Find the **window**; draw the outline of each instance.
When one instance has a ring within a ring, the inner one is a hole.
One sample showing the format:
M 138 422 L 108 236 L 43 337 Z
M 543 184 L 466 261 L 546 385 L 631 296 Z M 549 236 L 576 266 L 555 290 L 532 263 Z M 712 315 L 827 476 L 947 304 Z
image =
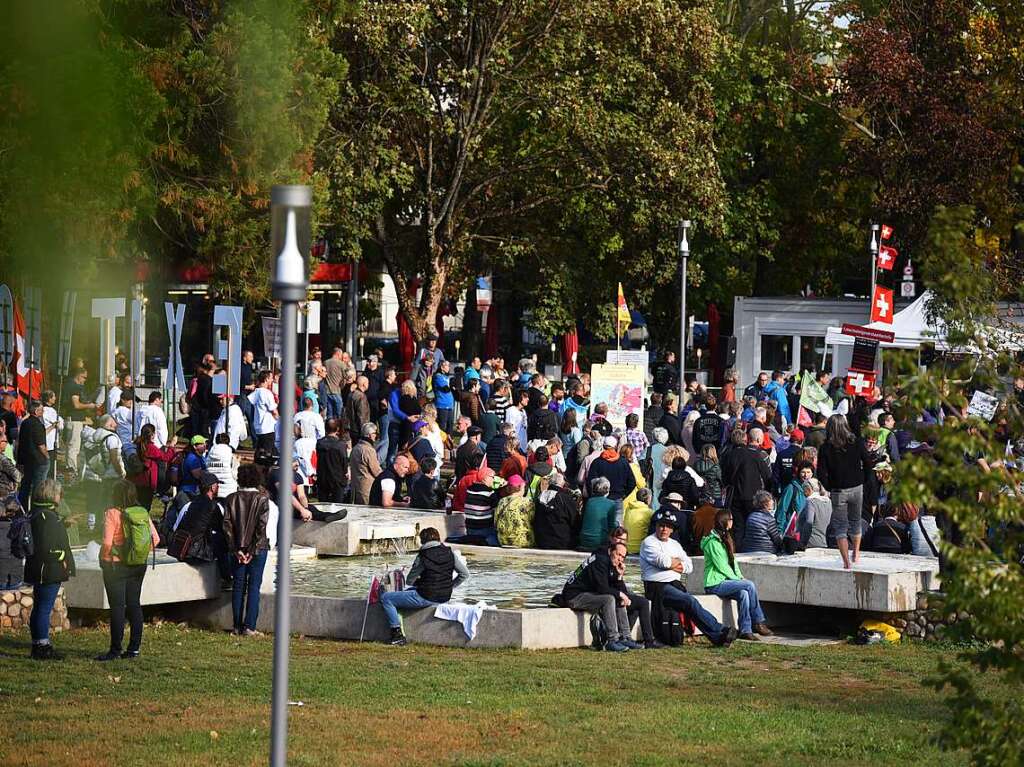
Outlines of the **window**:
M 804 370 L 831 370 L 831 349 L 826 347 L 825 336 L 800 336 L 800 352 L 799 365 Z
M 777 369 L 788 370 L 792 369 L 793 336 L 789 335 L 760 335 L 761 349 L 760 369 L 770 371 Z

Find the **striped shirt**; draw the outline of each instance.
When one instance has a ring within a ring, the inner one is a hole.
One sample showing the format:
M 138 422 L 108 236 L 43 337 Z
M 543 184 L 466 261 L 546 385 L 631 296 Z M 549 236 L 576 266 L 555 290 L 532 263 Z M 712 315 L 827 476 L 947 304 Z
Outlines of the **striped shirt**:
M 480 482 L 473 482 L 467 489 L 464 510 L 467 531 L 485 529 L 494 527 L 494 511 L 499 499 L 495 490 Z

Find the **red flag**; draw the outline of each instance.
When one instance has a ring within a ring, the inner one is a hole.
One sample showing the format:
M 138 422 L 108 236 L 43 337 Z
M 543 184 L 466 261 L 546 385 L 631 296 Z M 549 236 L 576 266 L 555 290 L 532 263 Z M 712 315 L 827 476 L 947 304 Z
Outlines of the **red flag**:
M 813 421 L 807 410 L 802 405 L 798 412 L 797 424 L 800 426 L 809 426 L 813 425 Z
M 890 239 L 894 231 L 892 227 L 884 224 L 881 227 L 881 240 L 885 241 Z
M 849 370 L 847 374 L 845 385 L 845 392 L 852 396 L 857 396 L 866 397 L 874 388 L 877 374 L 873 371 L 869 372 Z
M 893 318 L 893 300 L 894 294 L 892 289 L 876 286 L 872 299 L 870 321 L 886 324 L 892 324 Z
M 898 253 L 897 249 L 886 245 L 882 245 L 879 250 L 876 262 L 878 268 L 884 270 L 890 271 L 893 269 Z
M 783 534 L 784 537 L 799 541 L 800 537 L 798 526 L 798 516 L 797 512 L 793 512 Z
M 26 354 L 26 330 L 24 318 L 18 305 L 14 303 L 14 323 L 15 349 L 12 362 L 15 372 L 16 386 L 17 390 L 24 393 L 31 398 L 39 398 L 42 391 L 42 376 L 40 371 L 35 368 L 29 369 Z

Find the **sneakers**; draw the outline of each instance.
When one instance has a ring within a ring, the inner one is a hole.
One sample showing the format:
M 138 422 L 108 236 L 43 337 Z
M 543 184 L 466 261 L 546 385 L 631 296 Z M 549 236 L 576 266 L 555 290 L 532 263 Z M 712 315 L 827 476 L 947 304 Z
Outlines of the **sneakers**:
M 402 628 L 392 628 L 389 644 L 393 646 L 405 646 L 408 642 L 401 629 Z
M 606 644 L 604 650 L 612 652 L 625 652 L 630 649 L 627 645 L 622 642 L 618 641 L 611 641 Z
M 759 637 L 755 634 L 751 632 L 743 632 L 738 635 L 738 638 L 748 641 L 759 641 Z
M 241 631 L 242 636 L 249 637 L 259 637 L 263 636 L 263 633 L 253 629 L 246 628 Z
M 348 513 L 348 509 L 343 509 L 325 516 L 323 521 L 326 523 L 330 523 L 342 520 L 346 518 Z
M 114 650 L 112 649 L 101 655 L 95 657 L 95 660 L 99 662 L 109 662 L 121 658 L 122 654 L 120 650 Z
M 773 631 L 764 623 L 759 623 L 754 625 L 754 630 L 758 635 L 763 636 L 773 636 Z
M 636 641 L 631 638 L 621 639 L 620 643 L 627 647 L 627 648 L 631 650 L 635 650 L 644 649 L 644 645 L 641 643 Z
M 50 642 L 45 644 L 33 644 L 31 654 L 31 658 L 35 660 L 51 660 L 58 661 L 63 660 L 63 656 L 56 651 Z
M 668 646 L 655 639 L 654 640 L 646 641 L 644 643 L 644 649 L 651 650 L 665 649 Z

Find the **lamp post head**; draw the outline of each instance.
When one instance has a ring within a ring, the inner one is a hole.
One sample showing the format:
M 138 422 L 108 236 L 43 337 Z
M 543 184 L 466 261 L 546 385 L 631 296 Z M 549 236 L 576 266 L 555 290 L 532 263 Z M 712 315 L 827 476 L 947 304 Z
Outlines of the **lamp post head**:
M 691 224 L 690 220 L 681 220 L 678 225 L 677 232 L 677 244 L 679 255 L 683 258 L 688 258 L 689 254 L 688 232 L 690 228 Z
M 869 251 L 873 254 L 877 254 L 879 249 L 879 242 L 878 238 L 880 229 L 880 224 L 871 224 L 870 229 L 871 231 L 869 243 Z
M 286 301 L 301 301 L 306 299 L 308 287 L 307 255 L 310 251 L 312 190 L 307 186 L 278 185 L 271 188 L 271 245 L 272 271 L 271 294 L 274 299 Z

